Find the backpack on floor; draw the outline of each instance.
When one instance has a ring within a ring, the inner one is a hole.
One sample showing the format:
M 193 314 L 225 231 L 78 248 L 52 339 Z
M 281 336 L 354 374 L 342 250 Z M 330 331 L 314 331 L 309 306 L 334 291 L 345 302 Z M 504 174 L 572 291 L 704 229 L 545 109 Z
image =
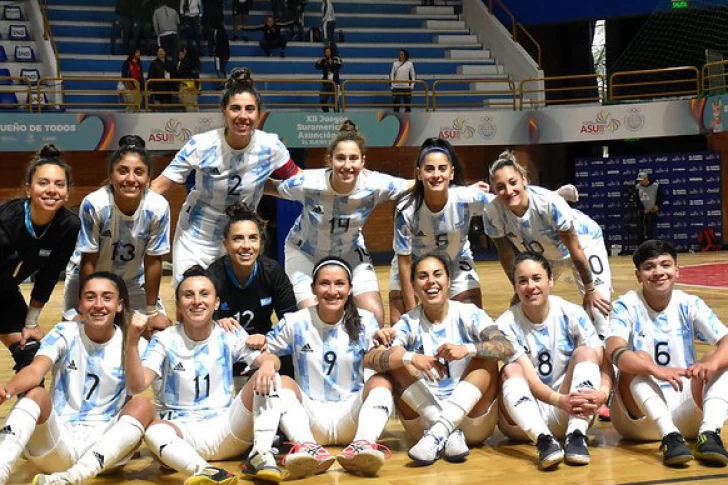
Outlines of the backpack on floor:
M 701 230 L 698 234 L 698 242 L 699 248 L 701 252 L 710 251 L 718 251 L 722 249 L 721 244 L 718 240 L 717 236 L 713 228 L 708 228 Z
M 322 37 L 320 29 L 316 27 L 311 27 L 309 30 L 309 41 L 312 43 L 316 43 L 321 42 Z

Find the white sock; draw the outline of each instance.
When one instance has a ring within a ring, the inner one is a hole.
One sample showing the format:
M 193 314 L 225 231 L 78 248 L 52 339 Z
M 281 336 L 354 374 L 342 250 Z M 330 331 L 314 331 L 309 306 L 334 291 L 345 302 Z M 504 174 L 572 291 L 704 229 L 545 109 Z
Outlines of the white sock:
M 40 415 L 40 408 L 36 402 L 26 398 L 21 398 L 11 410 L 0 431 L 0 469 L 0 484 L 4 484 L 8 479 L 14 463 L 21 455 L 33 433 Z
M 511 418 L 521 430 L 523 430 L 534 443 L 538 438 L 541 434 L 552 435 L 542 416 L 538 405 L 525 379 L 519 377 L 506 380 L 502 386 L 503 402 Z
M 145 441 L 151 452 L 157 456 L 162 463 L 178 471 L 191 475 L 196 474 L 209 465 L 190 444 L 176 434 L 175 429 L 168 425 L 164 424 L 157 424 L 148 428 L 145 434 Z
M 482 398 L 483 394 L 479 388 L 469 382 L 463 380 L 459 382 L 448 399 L 442 403 L 442 411 L 440 419 L 435 423 L 429 431 L 437 437 L 441 439 L 447 438 L 460 424 L 464 418 Z
M 413 410 L 426 419 L 426 427 L 431 427 L 440 417 L 442 410 L 439 400 L 433 395 L 425 381 L 421 379 L 416 381 L 405 389 L 401 395 L 401 399 Z
M 266 396 L 254 393 L 253 404 L 253 412 L 254 416 L 253 421 L 254 438 L 253 449 L 261 453 L 269 453 L 281 419 L 282 407 L 281 399 L 277 391 Z
M 638 376 L 634 378 L 630 384 L 630 388 L 632 395 L 641 411 L 649 418 L 655 421 L 663 437 L 673 432 L 680 432 L 674 424 L 666 403 L 657 383 L 651 378 Z
M 698 432 L 712 431 L 721 430 L 725 421 L 726 416 L 728 413 L 728 402 L 726 394 L 728 393 L 728 373 L 724 370 L 716 375 L 711 382 L 707 384 L 704 391 L 703 408 L 703 419 Z
M 581 389 L 599 390 L 601 386 L 601 374 L 599 366 L 595 363 L 590 361 L 584 361 L 576 364 L 573 369 L 572 378 L 570 389 L 570 393 L 574 393 Z M 586 435 L 589 426 L 590 420 L 569 415 L 566 433 L 567 435 L 577 430 L 581 431 L 582 435 Z
M 308 416 L 302 404 L 297 398 L 295 392 L 289 389 L 282 389 L 279 393 L 282 401 L 283 411 L 280 420 L 280 426 L 290 441 L 297 444 L 307 442 L 313 443 L 315 440 L 310 429 Z
M 73 484 L 80 484 L 89 479 L 94 477 L 106 469 L 115 465 L 120 460 L 131 453 L 139 444 L 144 435 L 144 426 L 134 417 L 124 414 L 104 435 L 101 440 L 90 448 L 79 460 L 75 465 L 65 472 L 58 474 L 70 480 Z
M 362 440 L 375 443 L 383 431 L 386 425 L 393 407 L 393 397 L 391 391 L 382 387 L 375 387 L 370 390 L 366 399 L 363 403 L 357 421 L 357 429 L 354 441 Z

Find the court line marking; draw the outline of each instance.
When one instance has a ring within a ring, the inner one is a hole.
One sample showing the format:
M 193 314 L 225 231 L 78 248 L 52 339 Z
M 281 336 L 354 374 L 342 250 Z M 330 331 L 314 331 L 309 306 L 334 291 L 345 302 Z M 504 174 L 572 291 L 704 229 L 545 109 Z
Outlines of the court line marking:
M 621 483 L 618 485 L 654 485 L 665 484 L 682 483 L 696 481 L 715 480 L 728 478 L 728 472 L 723 474 L 707 475 L 703 475 L 683 477 L 667 479 L 640 481 Z

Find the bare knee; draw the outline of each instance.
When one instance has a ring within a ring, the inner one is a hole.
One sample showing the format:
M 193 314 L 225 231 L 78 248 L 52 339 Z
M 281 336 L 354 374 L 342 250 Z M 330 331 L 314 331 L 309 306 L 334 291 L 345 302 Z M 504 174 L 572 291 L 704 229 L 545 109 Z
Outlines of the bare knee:
M 389 376 L 384 374 L 376 374 L 368 379 L 365 385 L 364 394 L 367 395 L 372 389 L 377 388 L 382 388 L 386 389 L 392 393 L 394 387 L 393 383 L 393 379 Z
M 501 370 L 500 374 L 503 381 L 515 378 L 524 378 L 525 375 L 521 366 L 515 363 L 511 363 L 505 365 Z
M 145 427 L 149 426 L 154 420 L 154 409 L 151 403 L 147 398 L 138 395 L 132 397 L 124 406 L 121 413 L 123 415 L 128 415 L 137 419 Z
M 23 399 L 29 399 L 36 403 L 40 409 L 40 414 L 38 420 L 39 424 L 45 423 L 49 417 L 52 410 L 52 402 L 49 394 L 47 390 L 40 386 L 32 389 L 26 392 Z
M 575 350 L 571 357 L 576 363 L 588 361 L 594 362 L 598 365 L 600 361 L 599 355 L 596 350 L 592 348 L 585 345 L 579 345 Z

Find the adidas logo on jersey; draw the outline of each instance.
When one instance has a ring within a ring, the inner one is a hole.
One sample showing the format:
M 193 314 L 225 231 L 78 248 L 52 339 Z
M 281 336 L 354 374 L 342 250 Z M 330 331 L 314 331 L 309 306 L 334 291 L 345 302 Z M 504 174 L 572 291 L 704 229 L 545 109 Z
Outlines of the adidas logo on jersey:
M 601 280 L 598 276 L 594 281 L 594 285 L 597 286 L 604 284 L 603 280 Z
M 313 350 L 310 345 L 310 344 L 307 343 L 303 345 L 300 350 L 302 352 L 313 352 Z
M 69 363 L 68 368 L 68 370 L 78 370 L 74 360 L 73 360 Z
M 585 380 L 576 385 L 576 389 L 586 388 L 591 389 L 595 389 L 594 385 L 593 384 L 590 380 Z
M 104 456 L 99 453 L 95 451 L 93 453 L 95 457 L 99 463 L 100 467 L 103 469 L 105 460 Z
M 517 235 L 511 232 L 509 232 L 505 235 L 509 238 L 513 239 L 517 238 Z
M 101 237 L 110 237 L 112 236 L 111 231 L 107 229 L 101 232 Z
M 421 345 L 414 351 L 419 354 L 424 354 L 424 349 L 423 345 Z
M 216 167 L 214 167 L 209 170 L 210 174 L 215 175 L 220 175 L 220 172 L 218 168 Z
M 14 435 L 16 434 L 12 429 L 10 425 L 7 425 L 0 429 L 0 434 L 7 434 Z
M 184 366 L 183 366 L 182 362 L 178 362 L 174 367 L 173 370 L 176 371 L 180 371 L 184 372 L 185 370 Z
M 427 236 L 423 233 L 422 229 L 421 231 L 420 229 L 416 235 L 418 237 L 423 237 Z
M 317 206 L 311 211 L 314 213 L 319 214 L 323 214 L 324 212 L 322 206 Z
M 515 404 L 515 406 L 517 406 L 525 402 L 532 401 L 530 400 L 532 399 L 527 396 L 522 396 Z

